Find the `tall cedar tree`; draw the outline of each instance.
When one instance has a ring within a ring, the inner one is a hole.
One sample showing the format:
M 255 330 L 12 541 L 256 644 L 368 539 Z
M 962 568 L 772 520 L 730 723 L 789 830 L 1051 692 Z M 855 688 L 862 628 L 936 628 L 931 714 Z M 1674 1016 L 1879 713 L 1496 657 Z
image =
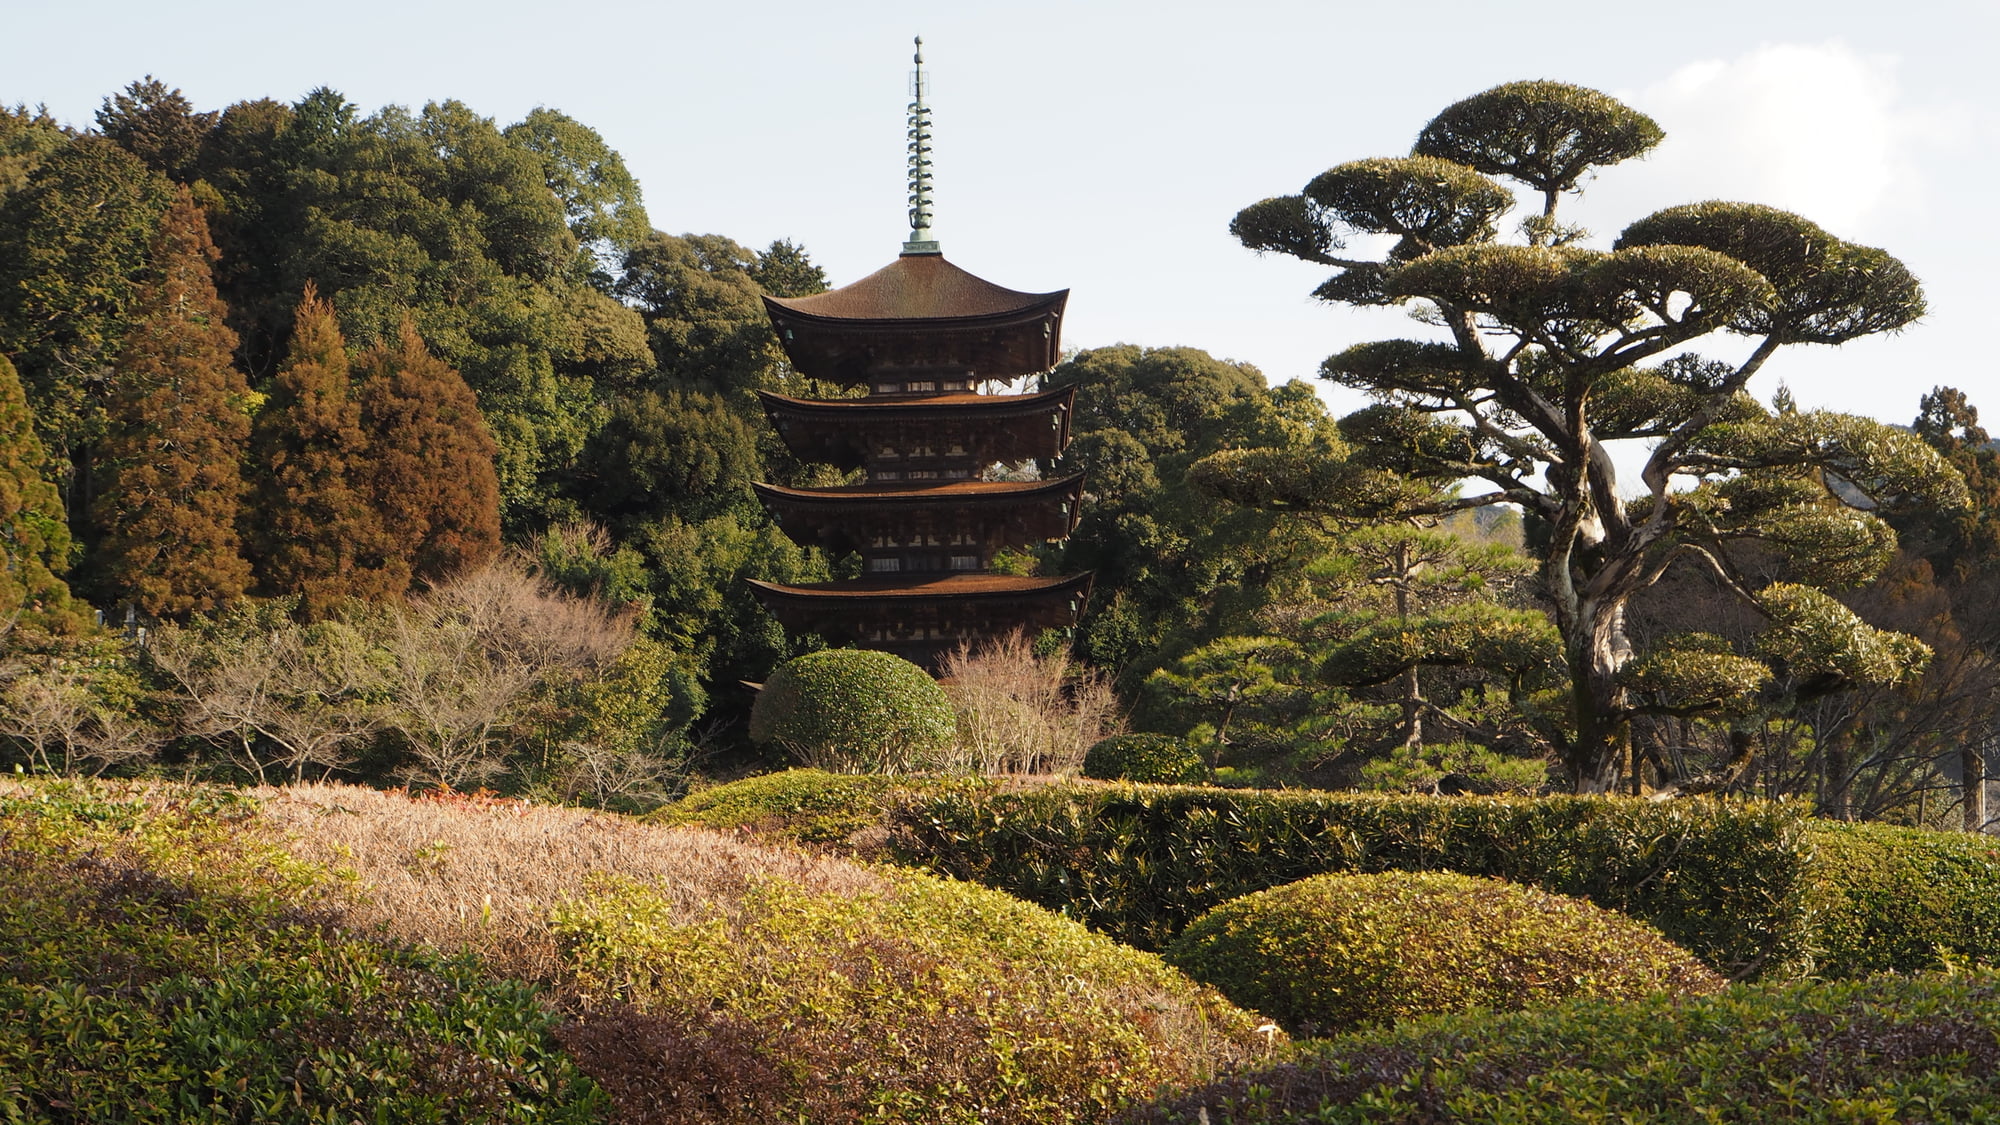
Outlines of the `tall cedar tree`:
M 429 582 L 489 560 L 498 552 L 500 539 L 497 448 L 471 389 L 457 371 L 431 354 L 410 319 L 403 320 L 396 346 L 378 345 L 362 356 L 361 420 L 373 446 L 365 487 L 391 547 L 390 570 L 398 559 L 407 567 L 407 580 Z
M 74 622 L 75 616 L 70 604 L 70 591 L 58 574 L 67 567 L 70 538 L 62 504 L 55 488 L 40 475 L 46 452 L 34 431 L 32 415 L 15 369 L 5 356 L 0 354 L 0 619 L 22 615 L 46 625 Z
M 209 264 L 217 257 L 203 214 L 186 189 L 179 189 L 152 245 L 151 272 L 135 300 L 136 317 L 116 368 L 101 458 L 103 486 L 91 511 L 101 537 L 91 568 L 97 592 L 108 601 L 131 604 L 150 616 L 177 618 L 223 605 L 243 595 L 251 575 L 235 530 L 245 490 L 240 470 L 251 424 L 243 404 L 249 389 L 231 359 L 237 339 L 225 323 L 226 310 L 213 285 Z
M 399 596 L 409 586 L 409 565 L 385 539 L 382 514 L 371 501 L 366 481 L 370 450 L 344 341 L 333 309 L 309 282 L 295 315 L 291 349 L 254 427 L 255 515 L 245 528 L 262 588 L 274 594 L 302 594 L 307 615 L 317 617 L 347 597 L 378 601 Z

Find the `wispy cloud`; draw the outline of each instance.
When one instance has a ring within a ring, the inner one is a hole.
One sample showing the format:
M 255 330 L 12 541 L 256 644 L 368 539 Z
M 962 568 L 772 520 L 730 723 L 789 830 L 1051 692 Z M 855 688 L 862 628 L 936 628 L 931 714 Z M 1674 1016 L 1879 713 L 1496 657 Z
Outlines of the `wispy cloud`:
M 1911 105 L 1899 82 L 1896 56 L 1865 53 L 1841 42 L 1766 45 L 1732 59 L 1689 62 L 1660 81 L 1616 95 L 1661 122 L 1668 138 L 1639 168 L 1611 170 L 1587 192 L 1591 217 L 1601 214 L 1617 226 L 1663 204 L 1721 197 L 1765 203 L 1801 213 L 1842 236 L 1866 240 L 1924 204 L 1927 186 L 1922 171 L 1923 151 L 1951 134 L 1952 109 Z

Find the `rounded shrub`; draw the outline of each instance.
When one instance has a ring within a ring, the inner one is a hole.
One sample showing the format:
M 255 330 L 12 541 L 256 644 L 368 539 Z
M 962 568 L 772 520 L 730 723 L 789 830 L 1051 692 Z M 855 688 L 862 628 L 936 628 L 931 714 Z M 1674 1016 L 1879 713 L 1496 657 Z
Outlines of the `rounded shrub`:
M 1098 741 L 1087 750 L 1082 769 L 1084 777 L 1105 780 L 1122 780 L 1140 783 L 1174 784 L 1195 783 L 1206 779 L 1207 771 L 1201 756 L 1181 738 L 1157 733 L 1135 733 L 1114 736 Z
M 1515 1010 L 1544 1007 L 1570 997 L 1629 998 L 1660 992 L 1699 994 L 1722 988 L 1722 979 L 1646 925 L 1581 900 L 1495 880 L 1448 873 L 1395 873 L 1317 876 L 1226 902 L 1194 921 L 1164 954 L 1196 980 L 1213 984 L 1238 1004 L 1265 1012 L 1296 1034 L 1325 1034 L 1416 1016 L 1481 1008 Z
M 1257 1032 L 1257 1020 L 1151 955 L 1120 945 L 1067 919 L 996 891 L 913 872 L 880 871 L 878 888 L 855 893 L 815 890 L 776 875 L 753 884 L 738 898 L 692 911 L 675 906 L 661 887 L 604 879 L 554 912 L 568 970 L 584 995 L 617 997 L 623 1007 L 599 1007 L 592 1027 L 565 1040 L 583 1068 L 614 1094 L 635 1090 L 645 1105 L 702 1106 L 686 1119 L 718 1122 L 865 1121 L 885 1125 L 991 1125 L 1096 1121 L 1165 1085 L 1184 1086 L 1265 1058 L 1275 1046 Z
M 753 706 L 749 727 L 752 741 L 776 745 L 804 765 L 839 773 L 897 773 L 929 769 L 942 762 L 952 747 L 956 731 L 955 711 L 949 698 L 935 680 L 916 665 L 891 654 L 871 650 L 829 649 L 799 657 L 780 666 L 768 677 Z

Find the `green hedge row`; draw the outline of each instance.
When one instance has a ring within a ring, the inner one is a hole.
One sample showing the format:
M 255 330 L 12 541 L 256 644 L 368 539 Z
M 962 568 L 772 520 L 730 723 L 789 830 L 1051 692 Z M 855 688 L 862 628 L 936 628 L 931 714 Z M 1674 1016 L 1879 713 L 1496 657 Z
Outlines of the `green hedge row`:
M 715 827 L 746 826 L 818 845 L 883 835 L 894 859 L 997 888 L 1074 917 L 1129 944 L 1159 950 L 1200 913 L 1235 897 L 1321 873 L 1441 870 L 1497 877 L 1580 898 L 1643 919 L 1720 971 L 1736 977 L 1851 976 L 2000 962 L 2000 848 L 1988 837 L 1813 820 L 1801 806 L 1701 800 L 1646 802 L 1593 798 L 1452 798 L 1066 783 L 1010 789 L 980 778 L 867 780 L 794 770 L 713 789 L 667 810 L 666 819 Z
M 1440 870 L 1495 877 L 1581 898 L 1648 922 L 1714 968 L 1737 977 L 1803 970 L 1809 962 L 1806 866 L 1813 851 L 1803 816 L 1791 806 L 1699 800 L 1651 802 L 1582 798 L 1450 798 L 1133 786 L 1051 786 L 1010 792 L 909 791 L 897 814 L 904 857 L 954 877 L 992 886 L 1072 916 L 1131 945 L 1158 950 L 1207 909 L 1242 895 L 1321 873 Z
M 1540 1012 L 1444 1016 L 1307 1045 L 1292 1061 L 1173 1096 L 1115 1119 L 1122 1125 L 1424 1125 L 1437 1122 L 1560 1122 L 1595 1125 L 1642 1121 L 1656 1125 L 1705 1125 L 1712 1122 L 1994 1122 L 2000 1113 L 2000 980 L 1976 975 L 1748 985 L 1703 998 L 1659 997 L 1620 1003 L 1587 1000 Z
M 1826 977 L 1850 977 L 1885 971 L 1914 972 L 1982 964 L 2000 967 L 2000 839 L 1881 825 L 1812 821 L 1810 837 L 1814 849 L 1808 902 L 1815 972 Z

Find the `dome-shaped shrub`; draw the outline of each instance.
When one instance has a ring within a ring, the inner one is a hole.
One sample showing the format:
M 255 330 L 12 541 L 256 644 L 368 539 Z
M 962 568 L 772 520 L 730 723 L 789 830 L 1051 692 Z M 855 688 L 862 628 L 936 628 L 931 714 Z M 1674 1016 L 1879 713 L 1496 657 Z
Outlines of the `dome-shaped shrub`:
M 704 1111 L 629 1119 L 736 1123 L 869 1121 L 885 1125 L 1009 1125 L 1104 1121 L 1116 1107 L 1162 1087 L 1205 1081 L 1219 1068 L 1253 1062 L 1269 1050 L 1255 1019 L 1149 954 L 1117 944 L 1077 923 L 997 891 L 914 872 L 884 871 L 874 889 L 817 890 L 773 874 L 727 900 L 680 908 L 660 886 L 606 881 L 554 912 L 567 966 L 586 995 L 615 995 L 632 1007 L 601 1010 L 595 1031 L 566 1039 L 585 1071 L 613 1088 L 634 1090 L 648 1108 L 694 1107 Z
M 903 658 L 873 650 L 829 649 L 796 658 L 775 670 L 759 692 L 751 713 L 749 734 L 755 742 L 777 744 L 803 765 L 839 773 L 898 773 L 932 768 L 950 750 L 957 728 L 951 700 L 930 675 Z
M 1105 780 L 1123 780 L 1142 783 L 1176 784 L 1200 782 L 1206 778 L 1206 767 L 1200 755 L 1181 738 L 1157 733 L 1136 733 L 1115 736 L 1098 741 L 1087 750 L 1082 769 L 1084 777 Z
M 1194 921 L 1164 954 L 1193 978 L 1215 985 L 1239 1005 L 1265 1012 L 1297 1035 L 1327 1034 L 1408 1017 L 1484 1007 L 1501 1010 L 1538 1009 L 1575 996 L 1630 998 L 1658 992 L 1703 993 L 1719 990 L 1723 980 L 1646 925 L 1582 900 L 1500 881 L 1453 873 L 1395 873 L 1317 876 L 1226 902 Z

